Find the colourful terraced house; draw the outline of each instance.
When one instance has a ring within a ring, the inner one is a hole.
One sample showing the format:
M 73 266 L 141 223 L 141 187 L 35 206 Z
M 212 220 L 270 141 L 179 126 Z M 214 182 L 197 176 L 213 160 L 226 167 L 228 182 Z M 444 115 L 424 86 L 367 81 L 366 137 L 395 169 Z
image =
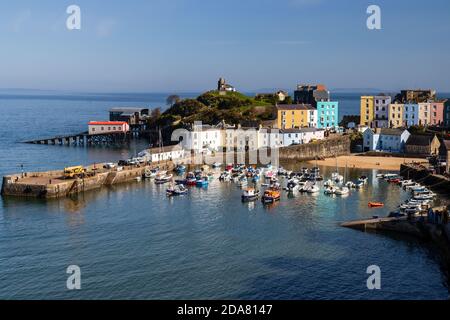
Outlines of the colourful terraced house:
M 317 115 L 318 117 L 317 128 L 322 129 L 328 129 L 337 128 L 339 125 L 339 103 L 336 101 L 317 101 Z

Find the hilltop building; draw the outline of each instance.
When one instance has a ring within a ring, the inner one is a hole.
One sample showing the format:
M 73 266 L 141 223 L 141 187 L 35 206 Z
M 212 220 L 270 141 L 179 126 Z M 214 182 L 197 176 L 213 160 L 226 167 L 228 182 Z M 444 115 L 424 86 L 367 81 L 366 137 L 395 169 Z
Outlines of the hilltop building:
M 409 89 L 407 90 L 403 90 L 395 97 L 395 101 L 403 103 L 418 103 L 437 100 L 436 99 L 436 90 L 421 90 L 423 89 L 413 90 Z
M 236 92 L 236 91 L 235 87 L 229 84 L 227 84 L 225 79 L 224 78 L 220 78 L 218 82 L 218 85 L 217 90 L 220 92 Z

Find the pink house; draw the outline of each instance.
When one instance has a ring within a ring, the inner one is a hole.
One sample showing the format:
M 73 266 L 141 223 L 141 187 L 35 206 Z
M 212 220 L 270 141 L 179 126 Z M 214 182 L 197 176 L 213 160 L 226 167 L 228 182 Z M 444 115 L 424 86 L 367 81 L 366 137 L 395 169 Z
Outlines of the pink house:
M 437 102 L 434 102 L 430 103 L 431 107 L 430 112 L 430 125 L 433 126 L 438 126 L 443 124 L 444 122 L 444 105 L 445 101 L 441 101 Z

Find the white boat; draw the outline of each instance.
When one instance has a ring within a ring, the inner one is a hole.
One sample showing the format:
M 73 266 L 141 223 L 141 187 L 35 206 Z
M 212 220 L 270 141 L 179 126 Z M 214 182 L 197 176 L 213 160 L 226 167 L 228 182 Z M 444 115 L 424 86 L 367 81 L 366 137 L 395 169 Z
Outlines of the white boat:
M 320 192 L 320 188 L 318 186 L 314 185 L 312 186 L 310 186 L 306 191 L 307 193 L 311 193 L 312 194 Z
M 168 174 L 158 174 L 156 178 L 155 179 L 155 183 L 158 184 L 162 184 L 170 182 L 172 180 L 173 176 L 172 174 L 166 175 Z
M 188 191 L 188 189 L 182 184 L 177 184 L 179 185 L 172 186 L 167 189 L 166 192 L 168 196 L 177 196 L 186 194 Z
M 336 190 L 336 188 L 332 186 L 327 187 L 324 191 L 324 194 L 328 195 L 332 195 L 335 194 Z
M 346 183 L 345 186 L 351 189 L 354 188 L 356 188 L 356 184 L 353 182 L 350 181 Z
M 324 186 L 327 187 L 333 187 L 335 183 L 333 182 L 335 181 L 330 180 L 326 180 L 328 181 L 324 182 Z
M 402 180 L 404 181 L 400 181 L 402 182 L 400 183 L 402 187 L 409 186 L 411 186 L 415 184 L 415 182 L 411 180 Z
M 349 194 L 350 191 L 349 188 L 345 187 L 340 188 L 336 189 L 335 194 L 338 195 L 345 195 Z
M 144 177 L 148 179 L 152 179 L 156 177 L 159 171 L 158 169 L 154 169 L 150 170 L 151 169 L 146 169 L 144 173 Z
M 243 196 L 242 194 L 241 198 L 243 202 L 247 202 L 254 201 L 258 199 L 260 194 L 259 192 L 260 191 L 253 188 L 250 188 L 243 191 Z
M 212 164 L 212 168 L 218 168 L 222 166 L 224 164 L 217 162 L 216 162 Z

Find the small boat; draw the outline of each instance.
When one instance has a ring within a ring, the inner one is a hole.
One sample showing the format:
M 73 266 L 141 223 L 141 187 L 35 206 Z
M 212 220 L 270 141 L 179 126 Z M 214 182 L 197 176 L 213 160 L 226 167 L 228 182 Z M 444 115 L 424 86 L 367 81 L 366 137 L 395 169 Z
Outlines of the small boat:
M 329 195 L 334 195 L 336 192 L 336 188 L 332 186 L 327 187 L 324 191 L 324 194 Z
M 377 208 L 384 207 L 384 203 L 378 202 L 369 202 L 368 205 L 370 208 Z
M 364 187 L 365 183 L 361 181 L 357 181 L 359 182 L 355 183 L 355 188 L 360 189 Z
M 262 198 L 262 202 L 265 204 L 269 204 L 274 203 L 278 201 L 280 201 L 281 197 L 279 190 L 271 189 L 269 189 L 265 191 L 263 196 Z
M 318 186 L 314 185 L 310 186 L 309 188 L 307 188 L 306 192 L 312 194 L 320 192 L 320 188 Z
M 140 176 L 139 176 L 135 178 L 135 181 L 140 182 L 142 181 L 142 177 Z
M 144 177 L 147 179 L 152 179 L 156 177 L 159 171 L 159 169 L 155 169 L 149 170 L 151 169 L 146 169 L 144 173 Z
M 354 182 L 350 181 L 346 183 L 345 186 L 351 189 L 352 189 L 356 188 L 356 184 Z
M 362 182 L 363 184 L 367 184 L 368 182 L 368 177 L 366 176 L 361 176 L 360 178 L 359 176 L 358 182 Z
M 248 188 L 250 189 L 245 189 L 241 198 L 243 202 L 249 202 L 257 200 L 259 197 L 259 190 L 257 190 L 253 188 Z
M 183 165 L 179 165 L 175 168 L 175 172 L 179 175 L 181 175 L 186 171 L 186 167 Z
M 415 182 L 411 180 L 403 180 L 401 183 L 401 185 L 402 187 L 411 186 L 415 184 Z
M 376 178 L 380 179 L 384 179 L 385 175 L 383 174 L 378 174 L 377 173 Z
M 204 178 L 197 179 L 196 184 L 197 187 L 207 187 L 209 184 L 208 178 L 206 177 L 202 177 Z
M 340 188 L 337 188 L 335 192 L 336 195 L 340 195 L 341 196 L 349 194 L 350 190 L 348 189 L 350 188 L 344 187 Z
M 218 168 L 222 166 L 222 163 L 216 162 L 212 164 L 212 168 Z
M 162 174 L 158 174 L 156 178 L 155 179 L 155 183 L 158 184 L 163 184 L 167 183 L 171 181 L 173 177 L 173 175 L 169 174 L 170 175 Z
M 166 192 L 168 196 L 178 196 L 182 195 L 187 194 L 188 190 L 187 189 L 184 185 L 180 184 L 177 184 L 177 185 L 170 187 L 166 190 Z

